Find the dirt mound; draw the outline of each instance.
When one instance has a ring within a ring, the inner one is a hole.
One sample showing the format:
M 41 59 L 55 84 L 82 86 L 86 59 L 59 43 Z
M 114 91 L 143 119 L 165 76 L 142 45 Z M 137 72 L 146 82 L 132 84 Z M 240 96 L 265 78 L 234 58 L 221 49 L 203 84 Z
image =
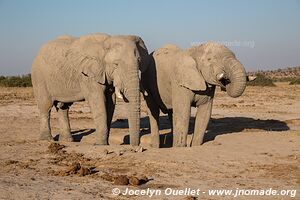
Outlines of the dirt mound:
M 135 176 L 117 175 L 111 175 L 107 173 L 106 173 L 102 175 L 101 178 L 107 181 L 112 182 L 116 185 L 127 185 L 138 186 L 146 183 L 151 179 L 149 179 L 145 176 Z
M 57 176 L 64 176 L 75 175 L 84 176 L 92 174 L 98 172 L 95 169 L 94 165 L 96 161 L 85 157 L 84 156 L 83 154 L 77 153 L 71 152 L 73 153 L 68 153 L 67 151 L 63 150 L 66 146 L 58 143 L 51 143 L 48 147 L 48 151 L 53 154 L 54 154 L 54 157 L 50 157 L 48 163 L 49 163 L 60 166 L 64 166 L 66 168 L 61 170 L 55 171 L 51 169 L 48 173 Z
M 51 143 L 48 147 L 49 152 L 55 154 L 57 154 L 63 151 L 61 150 L 66 147 L 65 146 L 58 143 Z
M 73 174 L 81 176 L 84 176 L 92 174 L 93 172 L 91 168 L 84 167 L 79 163 L 74 163 L 69 166 L 68 166 L 66 170 L 57 171 L 54 175 L 63 176 L 68 176 Z

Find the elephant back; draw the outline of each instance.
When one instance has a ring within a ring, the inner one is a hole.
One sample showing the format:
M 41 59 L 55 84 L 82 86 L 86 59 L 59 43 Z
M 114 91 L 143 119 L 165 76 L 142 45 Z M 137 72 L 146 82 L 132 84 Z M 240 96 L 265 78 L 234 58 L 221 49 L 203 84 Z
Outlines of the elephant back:
M 54 66 L 58 66 L 63 64 L 62 63 L 68 52 L 71 46 L 77 39 L 77 38 L 71 36 L 65 35 L 61 36 L 60 36 L 53 40 L 45 44 L 41 49 L 39 54 L 41 55 L 44 62 Z
M 168 44 L 164 46 L 163 47 L 158 49 L 153 53 L 154 57 L 161 55 L 163 55 L 177 52 L 181 50 L 180 48 L 173 44 Z
M 79 39 L 79 43 L 81 44 L 96 43 L 101 43 L 105 40 L 110 37 L 108 34 L 102 33 L 97 33 L 93 34 L 90 34 L 81 36 Z
M 85 57 L 97 58 L 101 59 L 102 55 L 103 57 L 105 53 L 103 52 L 105 51 L 104 46 L 104 42 L 107 38 L 111 37 L 107 34 L 98 33 L 96 34 L 91 34 L 82 36 L 77 40 L 73 42 L 70 48 L 70 51 L 75 54 L 79 54 Z

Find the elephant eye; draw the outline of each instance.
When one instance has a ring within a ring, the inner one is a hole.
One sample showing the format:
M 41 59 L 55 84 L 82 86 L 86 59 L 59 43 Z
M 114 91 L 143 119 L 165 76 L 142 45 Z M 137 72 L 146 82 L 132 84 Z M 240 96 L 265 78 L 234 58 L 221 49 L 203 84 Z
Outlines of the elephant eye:
M 116 68 L 118 67 L 119 63 L 115 63 L 117 62 L 113 63 L 113 67 Z
M 137 58 L 138 63 L 140 63 L 142 59 L 141 58 L 140 56 L 138 57 Z

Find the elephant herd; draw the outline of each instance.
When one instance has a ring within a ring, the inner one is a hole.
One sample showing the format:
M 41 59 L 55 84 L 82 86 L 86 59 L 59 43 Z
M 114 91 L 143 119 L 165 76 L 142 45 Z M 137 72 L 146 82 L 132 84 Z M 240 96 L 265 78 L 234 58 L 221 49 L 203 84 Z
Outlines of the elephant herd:
M 115 107 L 116 98 L 122 98 L 128 105 L 129 136 L 131 145 L 140 145 L 140 117 L 141 91 L 147 105 L 151 129 L 151 145 L 159 148 L 159 115 L 160 111 L 169 115 L 172 122 L 173 132 L 173 146 L 180 147 L 202 145 L 203 137 L 211 115 L 213 99 L 216 86 L 220 86 L 231 97 L 239 97 L 245 89 L 247 77 L 243 65 L 238 61 L 233 52 L 224 46 L 213 42 L 206 43 L 186 49 L 181 49 L 174 45 L 166 45 L 149 54 L 143 40 L 139 36 L 125 35 L 112 36 L 107 34 L 98 33 L 82 36 L 78 38 L 70 36 L 61 36 L 43 45 L 33 62 L 32 69 L 32 83 L 40 117 L 40 138 L 46 140 L 54 140 L 51 134 L 50 121 L 51 107 L 55 107 L 58 113 L 61 131 L 60 132 L 59 141 L 73 141 L 69 122 L 68 111 L 73 102 L 86 100 L 90 106 L 96 129 L 95 133 L 96 139 L 95 144 L 107 145 L 111 123 Z M 188 127 L 192 106 L 197 108 L 194 132 L 191 144 L 187 144 Z

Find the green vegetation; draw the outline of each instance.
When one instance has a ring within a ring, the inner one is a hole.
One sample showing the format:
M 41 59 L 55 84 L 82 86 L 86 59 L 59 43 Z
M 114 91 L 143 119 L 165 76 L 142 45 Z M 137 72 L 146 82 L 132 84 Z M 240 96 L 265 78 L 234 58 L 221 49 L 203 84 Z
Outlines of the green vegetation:
M 252 86 L 269 86 L 273 87 L 276 85 L 274 84 L 272 79 L 267 77 L 264 75 L 260 73 L 259 73 L 257 74 L 256 75 L 256 79 L 253 81 L 247 82 L 247 85 Z
M 31 80 L 31 76 L 29 73 L 28 75 L 18 76 L 10 76 L 4 77 L 6 76 L 0 76 L 0 86 L 5 87 L 31 87 L 32 85 Z
M 298 77 L 283 77 L 279 78 L 273 78 L 271 79 L 275 82 L 292 82 L 300 78 Z
M 299 85 L 300 83 L 300 78 L 298 78 L 300 77 L 296 78 L 289 83 L 289 85 L 297 85 L 295 84 Z

